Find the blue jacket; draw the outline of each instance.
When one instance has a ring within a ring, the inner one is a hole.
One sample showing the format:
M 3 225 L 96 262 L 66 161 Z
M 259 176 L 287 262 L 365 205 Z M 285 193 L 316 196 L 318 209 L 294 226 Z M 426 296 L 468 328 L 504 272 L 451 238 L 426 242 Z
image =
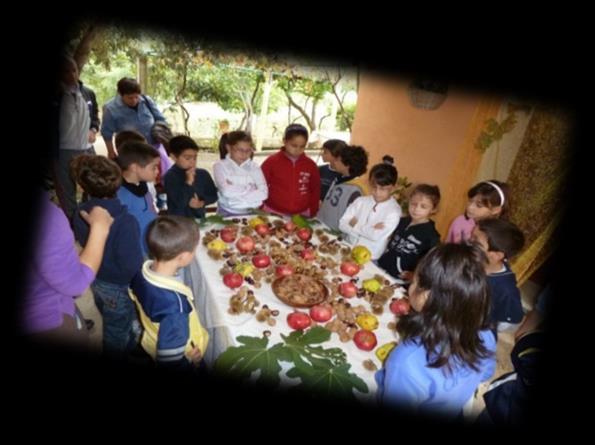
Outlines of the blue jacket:
M 192 218 L 203 218 L 205 215 L 205 207 L 208 205 L 217 201 L 217 189 L 210 174 L 206 170 L 198 168 L 196 170 L 195 180 L 192 186 L 186 184 L 186 174 L 184 170 L 174 164 L 168 171 L 164 177 L 163 182 L 167 195 L 168 213 L 172 215 L 186 216 Z M 188 204 L 195 193 L 201 200 L 205 201 L 205 206 L 199 209 L 193 209 Z
M 455 365 L 451 375 L 445 375 L 443 368 L 434 368 L 428 367 L 427 351 L 417 339 L 410 339 L 398 345 L 390 354 L 386 360 L 384 368 L 376 373 L 375 378 L 378 384 L 378 397 L 382 403 L 391 403 L 413 411 L 418 411 L 428 413 L 440 413 L 446 416 L 455 417 L 460 415 L 465 404 L 473 395 L 479 384 L 483 381 L 487 380 L 493 375 L 496 365 L 495 353 L 496 349 L 496 338 L 490 330 L 486 330 L 479 333 L 485 347 L 493 354 L 479 363 L 479 373 L 464 365 Z
M 79 206 L 79 210 L 89 211 L 96 206 L 102 207 L 107 210 L 114 219 L 106 243 L 102 262 L 96 278 L 109 283 L 128 286 L 133 276 L 140 270 L 143 260 L 140 245 L 140 229 L 137 221 L 127 210 L 118 199 L 101 199 L 93 198 Z M 74 233 L 77 240 L 82 246 L 86 245 L 89 234 L 89 226 L 76 211 L 73 220 Z
M 185 295 L 174 290 L 156 286 L 149 282 L 144 276 L 140 269 L 131 282 L 131 289 L 146 315 L 155 323 L 159 324 L 157 340 L 156 362 L 162 365 L 188 367 L 190 363 L 183 354 L 190 335 L 189 315 L 193 310 Z
M 144 136 L 146 140 L 152 144 L 155 142 L 151 135 L 151 128 L 156 121 L 166 121 L 165 117 L 161 114 L 153 100 L 143 94 L 136 108 L 132 108 L 126 105 L 119 94 L 104 105 L 103 112 L 103 124 L 101 128 L 101 133 L 104 139 L 108 141 L 112 140 L 113 134 L 126 130 L 133 130 L 137 131 Z
M 520 292 L 516 283 L 516 277 L 507 263 L 505 265 L 506 270 L 502 272 L 487 275 L 487 281 L 489 286 L 491 299 L 491 307 L 490 320 L 494 323 L 501 322 L 518 323 L 522 320 L 524 313 L 522 306 Z
M 157 217 L 157 213 L 154 207 L 151 194 L 148 192 L 143 196 L 137 196 L 125 187 L 121 186 L 117 192 L 117 196 L 121 203 L 127 207 L 129 213 L 137 219 L 140 229 L 140 235 L 139 244 L 140 244 L 143 256 L 148 257 L 148 248 L 146 240 L 146 236 L 147 226 Z

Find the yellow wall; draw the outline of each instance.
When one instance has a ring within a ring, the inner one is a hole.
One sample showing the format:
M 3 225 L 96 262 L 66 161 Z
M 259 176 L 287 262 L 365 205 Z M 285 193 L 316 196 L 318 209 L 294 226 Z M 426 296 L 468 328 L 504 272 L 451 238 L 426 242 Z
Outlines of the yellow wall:
M 473 185 L 481 157 L 479 150 L 471 149 L 484 121 L 497 113 L 496 101 L 465 93 L 450 87 L 446 101 L 436 110 L 415 109 L 410 103 L 407 91 L 409 80 L 365 74 L 361 77 L 351 143 L 364 146 L 370 155 L 369 167 L 379 162 L 385 154 L 393 155 L 400 176 L 405 176 L 414 184 L 422 182 L 439 185 L 442 195 L 442 200 L 439 213 L 434 217 L 440 234 L 444 237 L 453 218 L 464 211 L 467 189 Z

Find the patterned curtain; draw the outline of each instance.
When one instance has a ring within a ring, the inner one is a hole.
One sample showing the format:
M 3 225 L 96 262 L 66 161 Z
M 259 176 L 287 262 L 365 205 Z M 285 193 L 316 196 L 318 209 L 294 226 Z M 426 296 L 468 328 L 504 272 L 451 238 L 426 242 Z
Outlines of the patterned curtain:
M 570 164 L 570 140 L 572 129 L 572 120 L 563 110 L 543 107 L 536 107 L 507 181 L 511 188 L 511 211 L 510 218 L 524 232 L 526 239 L 525 248 L 512 262 L 511 266 L 515 272 L 520 286 L 540 267 L 555 249 L 557 240 L 556 231 L 565 208 L 562 194 Z

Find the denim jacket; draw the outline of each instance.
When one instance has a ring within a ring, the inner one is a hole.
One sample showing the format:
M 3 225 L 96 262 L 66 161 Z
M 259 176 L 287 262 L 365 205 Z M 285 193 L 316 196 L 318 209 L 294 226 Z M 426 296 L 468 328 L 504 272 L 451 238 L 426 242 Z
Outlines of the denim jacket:
M 103 112 L 103 123 L 101 129 L 102 136 L 106 141 L 110 141 L 115 133 L 127 130 L 133 130 L 137 131 L 144 136 L 149 143 L 153 143 L 151 135 L 151 129 L 155 121 L 166 121 L 165 117 L 161 114 L 153 100 L 146 96 L 142 95 L 136 109 L 127 106 L 122 100 L 119 94 L 104 105 Z

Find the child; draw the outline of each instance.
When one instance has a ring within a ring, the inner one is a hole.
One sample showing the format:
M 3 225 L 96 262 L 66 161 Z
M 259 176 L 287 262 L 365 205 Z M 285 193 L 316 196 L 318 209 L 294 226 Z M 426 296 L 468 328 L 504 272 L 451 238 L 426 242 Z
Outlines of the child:
M 320 176 L 316 164 L 304 154 L 309 135 L 307 130 L 303 125 L 293 124 L 286 128 L 283 140 L 284 146 L 275 154 L 267 158 L 262 165 L 262 170 L 268 186 L 269 195 L 264 204 L 264 210 L 286 215 L 301 214 L 307 217 L 313 217 L 318 213 L 320 193 Z
M 378 386 L 378 396 L 381 403 L 392 403 L 419 413 L 440 413 L 453 419 L 462 414 L 462 409 L 473 396 L 479 384 L 492 376 L 496 366 L 495 354 L 496 340 L 489 328 L 489 298 L 484 269 L 485 255 L 477 246 L 461 244 L 446 244 L 435 247 L 419 262 L 409 289 L 409 299 L 413 312 L 401 317 L 396 328 L 402 342 L 389 355 L 382 369 L 375 376 Z
M 434 223 L 429 217 L 435 213 L 440 200 L 440 192 L 437 186 L 421 184 L 414 188 L 410 195 L 408 210 L 408 216 L 401 219 L 388 244 L 387 249 L 379 259 L 378 265 L 394 277 L 407 281 L 411 280 L 415 268 L 421 257 L 440 242 L 440 235 L 437 231 Z
M 101 265 L 94 281 L 91 285 L 95 303 L 103 319 L 103 352 L 109 354 L 122 355 L 132 351 L 137 343 L 133 328 L 134 322 L 137 318 L 134 306 L 128 295 L 128 288 L 133 276 L 140 270 L 143 260 L 141 249 L 139 224 L 135 218 L 117 198 L 116 193 L 122 181 L 122 172 L 115 162 L 103 156 L 81 155 L 72 164 L 73 178 L 89 195 L 91 199 L 79 206 L 79 210 L 87 211 L 96 206 L 106 209 L 113 218 Z M 84 247 L 89 239 L 90 227 L 77 211 L 73 220 L 74 231 L 77 241 Z
M 322 160 L 327 163 L 318 167 L 319 170 L 321 186 L 320 191 L 320 200 L 323 201 L 329 189 L 333 183 L 341 179 L 343 175 L 337 171 L 334 165 L 335 161 L 339 155 L 340 151 L 348 145 L 344 141 L 337 139 L 330 139 L 323 144 L 322 151 Z
M 175 136 L 170 141 L 170 153 L 174 159 L 174 164 L 164 177 L 165 190 L 167 194 L 168 214 L 184 216 L 192 218 L 204 218 L 206 206 L 217 201 L 217 189 L 208 171 L 196 167 L 198 147 L 194 140 L 187 136 Z
M 515 344 L 510 355 L 514 371 L 502 375 L 492 382 L 483 396 L 485 403 L 485 408 L 477 419 L 478 424 L 486 426 L 521 426 L 528 420 L 531 409 L 535 409 L 536 405 L 531 406 L 531 401 L 535 402 L 535 398 L 541 388 L 538 371 L 542 368 L 546 342 L 543 308 L 536 308 L 529 323 L 525 322 L 515 334 Z M 543 300 L 545 294 L 551 290 L 546 288 L 542 293 L 538 303 Z
M 169 157 L 169 142 L 173 136 L 169 126 L 164 122 L 156 121 L 151 130 L 151 135 L 155 143 L 152 145 L 156 148 L 160 155 L 160 165 L 158 177 L 157 177 L 155 182 L 156 188 L 161 193 L 163 189 L 162 179 L 172 165 L 172 161 Z
M 338 152 L 333 162 L 336 172 L 339 176 L 334 178 L 329 186 L 329 190 L 322 204 L 317 218 L 332 229 L 339 230 L 339 222 L 349 205 L 359 197 L 363 195 L 361 187 L 352 180 L 360 176 L 366 172 L 368 161 L 368 155 L 364 148 L 360 146 L 346 146 Z
M 130 296 L 136 303 L 144 330 L 140 344 L 159 366 L 191 369 L 192 364 L 197 365 L 205 353 L 208 341 L 208 333 L 202 326 L 193 304 L 192 290 L 177 279 L 179 269 L 188 266 L 194 257 L 194 253 L 199 241 L 199 227 L 192 219 L 178 216 L 160 216 L 150 224 L 147 235 L 151 260 L 147 260 L 132 281 Z
M 519 289 L 516 284 L 516 277 L 510 268 L 508 261 L 522 249 L 524 244 L 524 236 L 518 227 L 509 221 L 496 219 L 479 220 L 472 233 L 471 241 L 478 243 L 487 255 L 488 261 L 486 268 L 488 282 L 490 289 L 492 306 L 491 311 L 491 321 L 499 332 L 516 329 L 524 316 Z
M 249 158 L 253 151 L 253 143 L 250 135 L 243 131 L 233 131 L 222 136 L 226 141 L 227 154 L 225 159 L 217 161 L 213 167 L 215 183 L 218 190 L 218 214 L 225 216 L 244 215 L 257 208 L 261 207 L 262 203 L 268 196 L 268 188 L 260 166 Z
M 473 228 L 478 221 L 483 219 L 505 217 L 510 204 L 508 184 L 495 180 L 481 182 L 472 187 L 468 192 L 468 196 L 469 200 L 466 209 L 465 214 L 461 215 L 454 220 L 449 229 L 446 242 L 460 243 L 466 241 L 470 238 Z
M 378 259 L 384 251 L 389 237 L 397 226 L 401 215 L 401 208 L 392 195 L 395 189 L 398 176 L 397 169 L 392 165 L 385 162 L 374 166 L 370 172 L 369 179 L 370 195 L 357 198 L 347 209 L 339 222 L 339 229 L 347 235 L 349 242 L 353 245 L 362 245 L 370 249 L 372 261 Z
M 147 257 L 146 229 L 150 222 L 157 218 L 157 213 L 152 196 L 149 190 L 147 183 L 155 180 L 158 171 L 159 155 L 156 149 L 149 144 L 141 142 L 129 141 L 120 146 L 117 161 L 122 171 L 122 184 L 117 192 L 117 196 L 121 202 L 138 221 L 140 228 L 140 240 L 143 256 Z

